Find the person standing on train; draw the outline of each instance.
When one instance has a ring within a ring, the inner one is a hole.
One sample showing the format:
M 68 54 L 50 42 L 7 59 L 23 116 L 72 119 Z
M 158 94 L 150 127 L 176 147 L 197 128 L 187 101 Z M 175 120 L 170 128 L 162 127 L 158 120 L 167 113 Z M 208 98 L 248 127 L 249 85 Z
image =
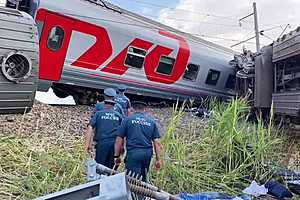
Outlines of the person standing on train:
M 90 154 L 93 150 L 93 146 L 94 142 L 96 143 L 95 147 L 96 151 L 95 158 L 96 162 L 112 169 L 114 165 L 114 147 L 115 141 L 117 134 L 118 129 L 121 124 L 123 117 L 116 111 L 114 109 L 115 102 L 111 100 L 104 100 L 104 108 L 97 112 L 91 119 L 86 132 L 85 143 L 87 152 Z
M 115 95 L 116 97 L 116 93 L 115 89 L 111 88 L 106 88 L 104 91 L 104 100 L 110 100 L 114 101 Z M 119 103 L 115 103 L 114 108 L 114 110 L 118 112 L 124 117 L 125 115 L 121 105 Z M 95 107 L 95 111 L 94 111 L 93 115 L 98 111 L 102 111 L 100 110 L 104 109 L 104 102 L 98 102 Z
M 126 138 L 126 153 L 125 164 L 126 170 L 142 176 L 142 181 L 147 181 L 147 173 L 149 172 L 149 168 L 153 153 L 153 145 L 154 147 L 156 157 L 155 166 L 157 170 L 160 170 L 161 165 L 160 154 L 161 150 L 160 135 L 158 128 L 154 120 L 149 117 L 145 114 L 146 108 L 146 103 L 137 101 L 136 102 L 132 102 L 133 114 L 128 117 L 124 119 L 118 131 L 116 140 L 115 145 L 115 165 L 118 166 L 121 162 L 121 158 L 120 158 L 124 143 Z
M 127 89 L 125 85 L 119 85 L 118 90 L 118 94 L 116 95 L 114 100 L 122 106 L 123 111 L 126 117 L 127 115 L 128 117 L 128 111 L 131 107 L 131 104 L 129 99 L 125 94 L 126 89 Z

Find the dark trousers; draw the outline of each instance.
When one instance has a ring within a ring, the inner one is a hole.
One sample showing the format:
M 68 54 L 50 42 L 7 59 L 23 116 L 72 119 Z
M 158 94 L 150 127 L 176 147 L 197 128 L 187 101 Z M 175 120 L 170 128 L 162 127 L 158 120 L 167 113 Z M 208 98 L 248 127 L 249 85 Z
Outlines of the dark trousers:
M 114 141 L 110 141 L 112 142 L 101 142 L 96 145 L 96 162 L 112 169 L 114 166 Z
M 126 169 L 128 172 L 132 172 L 136 174 L 137 175 L 142 176 L 142 180 L 145 182 L 147 182 L 147 174 L 148 174 L 151 161 L 152 155 L 153 154 L 152 149 L 132 149 L 127 152 L 127 154 L 125 162 Z

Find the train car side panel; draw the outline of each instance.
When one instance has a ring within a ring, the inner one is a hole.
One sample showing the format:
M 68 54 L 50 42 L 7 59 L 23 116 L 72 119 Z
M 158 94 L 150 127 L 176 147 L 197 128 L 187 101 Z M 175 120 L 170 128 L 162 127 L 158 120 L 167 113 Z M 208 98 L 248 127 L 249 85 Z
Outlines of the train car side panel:
M 11 9 L 0 7 L 0 65 L 1 69 L 0 78 L 0 114 L 17 113 L 29 112 L 32 107 L 37 87 L 39 56 L 38 49 L 39 51 L 37 30 L 33 19 L 28 14 Z
M 36 18 L 43 23 L 41 50 L 41 60 L 45 61 L 49 59 L 46 53 L 52 53 L 53 62 L 60 62 L 59 68 L 51 68 L 49 64 L 41 66 L 41 71 L 51 75 L 56 87 L 67 92 L 78 93 L 78 86 L 83 93 L 91 92 L 109 86 L 115 87 L 122 82 L 129 86 L 129 92 L 142 95 L 173 99 L 194 97 L 199 99 L 203 96 L 216 96 L 227 97 L 234 94 L 225 87 L 229 75 L 234 73 L 234 69 L 228 65 L 231 54 L 206 43 L 201 42 L 180 33 L 165 29 L 158 25 L 136 16 L 133 17 L 124 10 L 120 13 L 112 11 L 98 5 L 85 1 L 78 0 L 74 1 L 64 0 L 58 3 L 54 1 L 42 0 Z M 62 46 L 56 53 L 47 47 L 50 31 L 61 23 L 67 23 L 67 25 L 61 24 L 62 31 L 55 36 L 62 39 Z M 48 23 L 45 16 L 56 15 L 61 20 L 53 20 L 56 24 Z M 194 68 L 192 80 L 184 79 L 189 68 Z M 41 79 L 51 79 L 41 75 Z M 48 41 L 43 40 L 48 37 Z M 195 64 L 199 69 L 195 69 Z M 207 80 L 208 78 L 217 80 Z M 59 34 L 63 34 L 62 38 Z

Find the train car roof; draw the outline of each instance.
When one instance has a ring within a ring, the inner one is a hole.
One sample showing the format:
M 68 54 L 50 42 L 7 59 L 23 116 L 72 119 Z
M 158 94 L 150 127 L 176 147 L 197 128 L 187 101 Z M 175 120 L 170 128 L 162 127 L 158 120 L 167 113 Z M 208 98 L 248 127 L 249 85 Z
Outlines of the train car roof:
M 115 5 L 104 0 L 103 1 L 97 0 L 83 0 L 91 3 L 101 7 L 123 15 L 125 15 L 132 18 L 133 19 L 138 20 L 148 26 L 153 26 L 151 27 L 156 28 L 158 27 L 181 35 L 187 37 L 191 40 L 195 42 L 200 43 L 208 47 L 223 51 L 225 53 L 232 54 L 234 54 L 239 53 L 231 49 L 214 43 L 195 36 L 189 33 L 184 32 L 163 24 L 140 15 L 129 11 L 119 7 Z
M 35 22 L 33 18 L 28 13 L 14 9 L 0 6 L 0 11 L 1 19 L 5 18 L 6 20 L 7 16 L 10 16 L 12 20 L 16 23 L 31 25 L 35 25 Z
M 22 12 L 18 10 L 5 7 L 0 6 L 0 14 L 5 14 L 12 15 L 20 17 L 24 17 L 23 16 Z

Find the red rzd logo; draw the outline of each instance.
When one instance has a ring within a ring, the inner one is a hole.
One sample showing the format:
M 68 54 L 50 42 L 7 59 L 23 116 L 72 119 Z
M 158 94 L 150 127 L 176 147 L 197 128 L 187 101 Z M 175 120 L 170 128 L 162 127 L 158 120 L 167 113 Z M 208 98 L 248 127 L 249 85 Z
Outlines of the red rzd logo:
M 73 31 L 81 32 L 96 37 L 96 43 L 84 53 L 74 62 L 70 65 L 77 67 L 93 70 L 97 70 L 101 65 L 111 57 L 113 51 L 111 42 L 108 33 L 104 27 L 94 25 L 90 23 L 65 16 L 42 9 L 40 9 L 37 14 L 37 21 L 43 22 L 43 29 L 40 44 L 40 79 L 56 81 L 60 80 L 63 67 L 71 37 Z M 128 69 L 124 64 L 129 46 L 133 46 L 144 50 L 148 52 L 145 58 L 144 65 L 144 69 L 148 80 L 161 83 L 171 84 L 179 80 L 186 68 L 190 57 L 190 48 L 187 42 L 183 37 L 164 31 L 159 31 L 160 35 L 169 39 L 177 41 L 179 45 L 179 49 L 177 54 L 175 63 L 171 74 L 169 75 L 161 74 L 156 72 L 161 56 L 168 56 L 175 50 L 164 46 L 157 45 L 148 53 L 149 49 L 155 45 L 151 42 L 136 38 L 115 57 L 100 71 L 120 75 L 124 75 Z M 61 27 L 64 31 L 64 38 L 60 49 L 56 51 L 49 49 L 47 45 L 49 34 L 54 27 Z

